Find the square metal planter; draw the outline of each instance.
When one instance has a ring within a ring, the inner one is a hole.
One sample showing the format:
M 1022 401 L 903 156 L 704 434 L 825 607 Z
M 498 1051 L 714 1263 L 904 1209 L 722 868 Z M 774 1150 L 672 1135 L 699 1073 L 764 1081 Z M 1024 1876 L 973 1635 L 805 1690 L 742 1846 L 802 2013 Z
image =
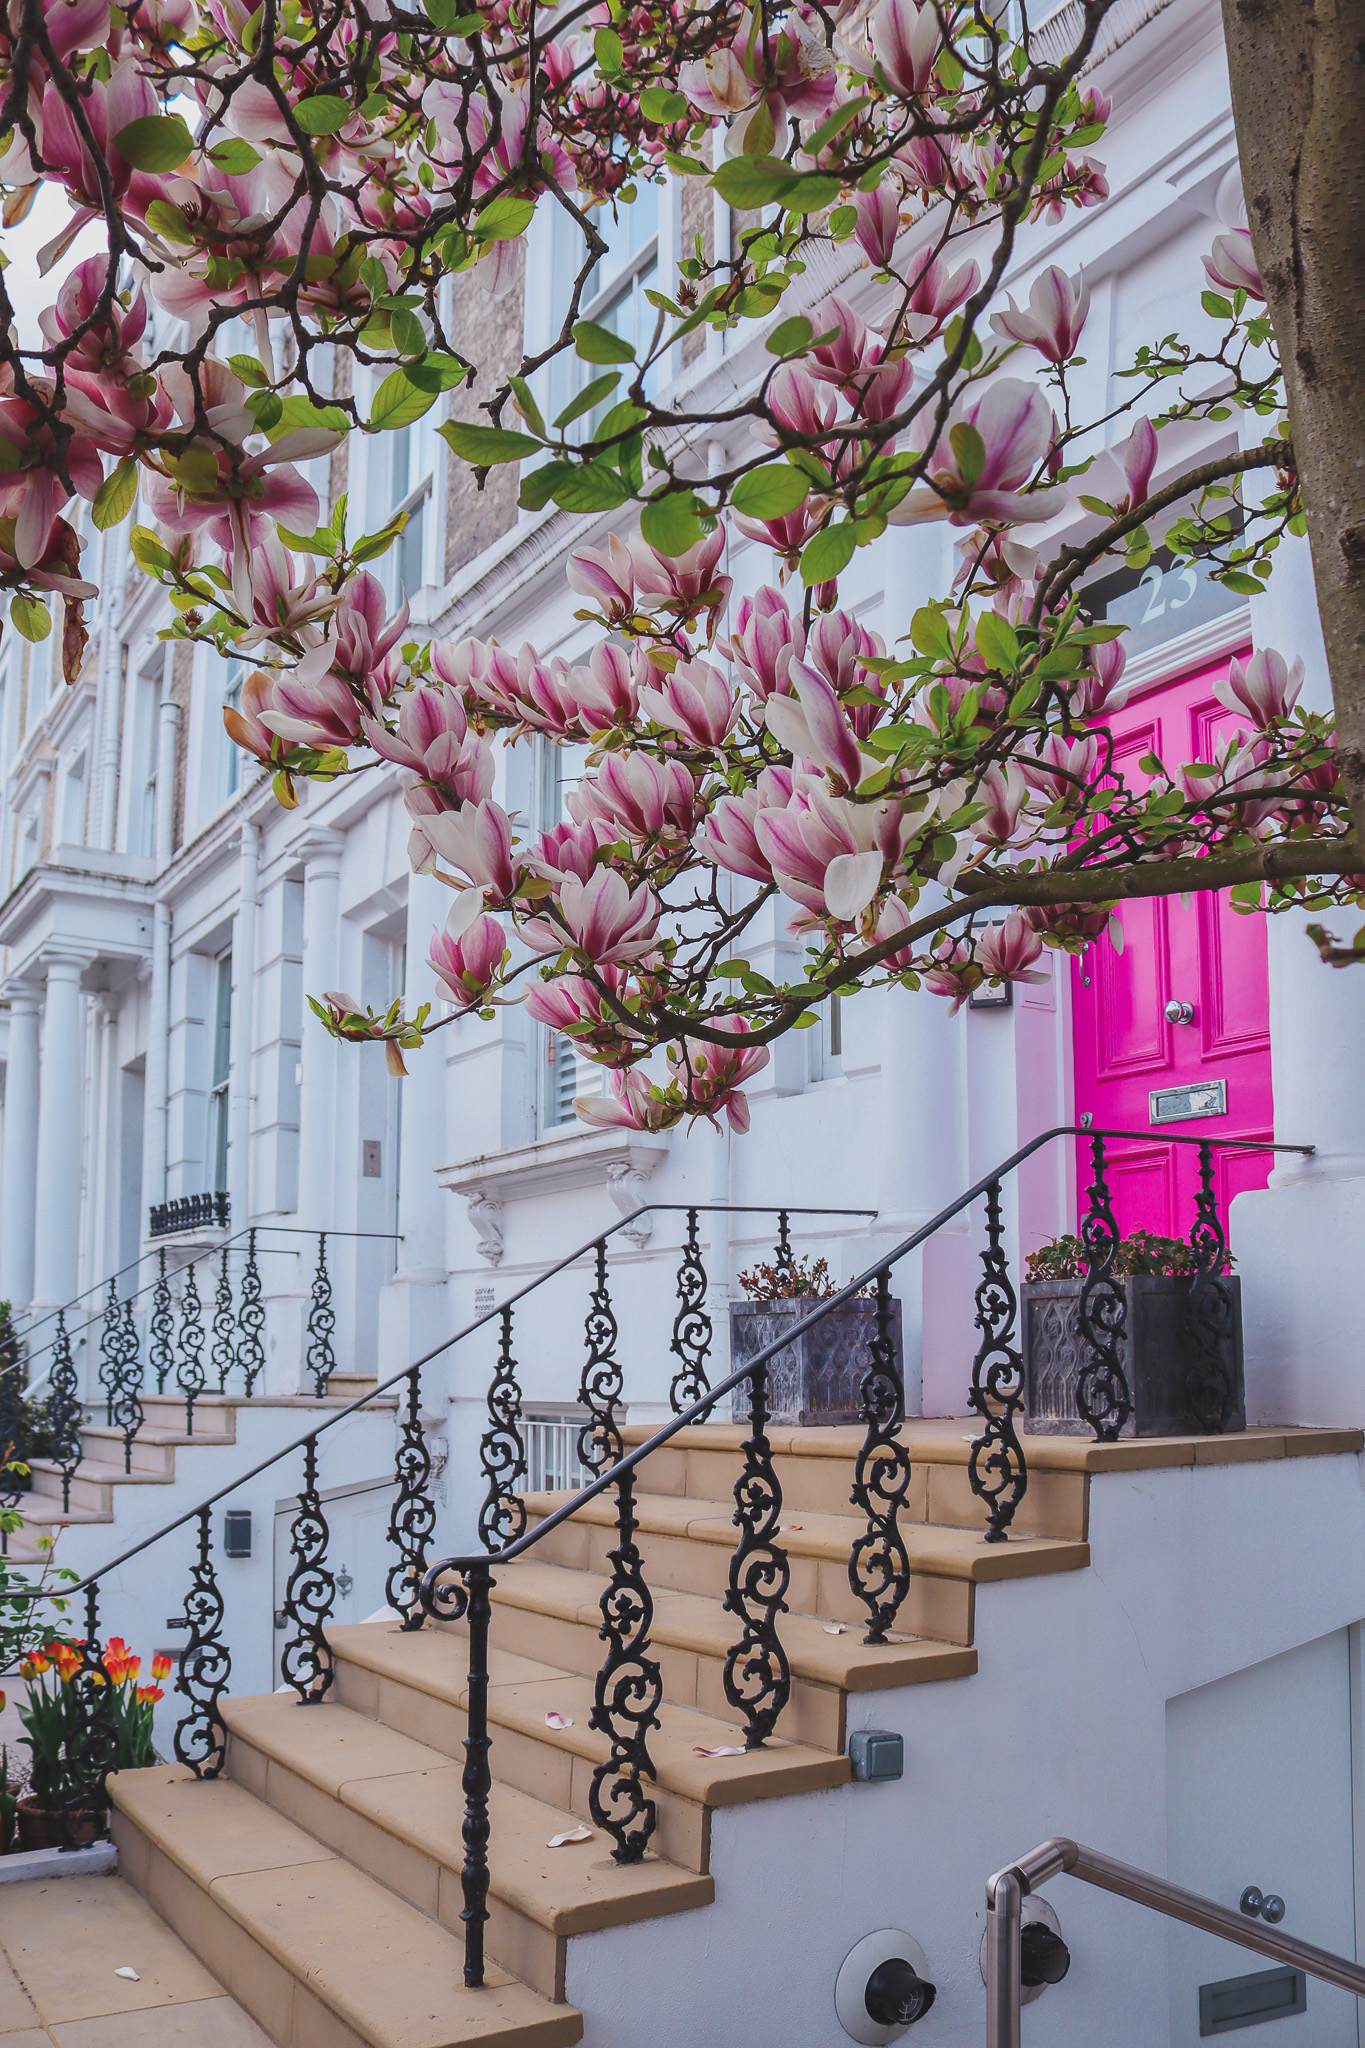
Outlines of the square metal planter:
M 770 1423 L 788 1428 L 862 1422 L 862 1385 L 871 1361 L 871 1347 L 876 1331 L 876 1303 L 870 1300 L 852 1300 L 841 1305 L 771 1359 L 769 1371 Z M 735 1370 L 810 1314 L 820 1304 L 812 1298 L 787 1298 L 766 1302 L 737 1302 L 730 1306 L 731 1364 Z M 891 1299 L 891 1327 L 895 1368 L 903 1376 L 902 1317 L 899 1299 Z M 732 1420 L 749 1421 L 749 1388 L 745 1382 L 732 1391 Z
M 1202 1360 L 1190 1326 L 1189 1301 L 1194 1276 L 1141 1275 L 1122 1282 L 1126 1303 L 1125 1333 L 1119 1354 L 1134 1406 L 1122 1435 L 1150 1436 L 1230 1433 L 1246 1429 L 1240 1278 L 1234 1275 L 1222 1276 L 1231 1298 L 1232 1323 L 1222 1352 L 1232 1394 L 1219 1421 L 1200 1420 L 1189 1390 Z M 1089 1434 L 1089 1427 L 1076 1408 L 1076 1381 L 1089 1353 L 1080 1330 L 1081 1278 L 1026 1282 L 1022 1289 L 1022 1327 L 1025 1374 L 1026 1429 L 1039 1434 Z

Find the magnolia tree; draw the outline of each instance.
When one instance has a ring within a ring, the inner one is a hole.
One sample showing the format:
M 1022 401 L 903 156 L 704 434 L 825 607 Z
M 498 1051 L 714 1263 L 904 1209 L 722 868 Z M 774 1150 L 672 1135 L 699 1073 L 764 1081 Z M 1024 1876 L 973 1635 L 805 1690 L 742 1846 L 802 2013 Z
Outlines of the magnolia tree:
M 1244 912 L 1365 901 L 1364 861 L 1330 719 L 1302 708 L 1298 651 L 1261 647 L 1220 686 L 1230 733 L 1211 760 L 1116 760 L 1106 716 L 1123 701 L 1123 637 L 1085 609 L 1096 565 L 1141 567 L 1161 541 L 1243 594 L 1262 590 L 1280 539 L 1313 523 L 1253 235 L 1235 228 L 1214 238 L 1199 281 L 1216 342 L 1155 337 L 1135 355 L 1110 413 L 1082 416 L 1074 395 L 1090 300 L 1084 277 L 1045 268 L 1020 306 L 1000 291 L 1021 230 L 1106 198 L 1099 146 L 1111 107 L 1085 73 L 1111 0 L 1083 0 L 1074 48 L 1043 62 L 1027 26 L 985 0 L 801 0 L 688 8 L 674 1 L 383 0 L 9 0 L 1 168 L 12 223 L 46 182 L 65 188 L 71 220 L 44 254 L 50 270 L 92 221 L 106 246 L 65 273 L 35 351 L 0 342 L 0 566 L 15 630 L 36 638 L 60 595 L 66 675 L 80 666 L 89 582 L 69 511 L 80 494 L 103 529 L 142 507 L 132 553 L 169 592 L 177 636 L 256 663 L 229 731 L 267 766 L 286 805 L 301 778 L 336 779 L 384 759 L 402 769 L 414 866 L 452 891 L 431 961 L 456 1015 L 515 999 L 611 1071 L 587 1117 L 655 1129 L 697 1114 L 747 1124 L 743 1082 L 823 998 L 890 981 L 959 1002 L 979 983 L 1036 978 L 1041 951 L 1093 942 L 1123 897 L 1226 888 Z M 344 498 L 325 509 L 297 466 L 355 435 L 405 428 L 478 373 L 460 338 L 474 295 L 507 290 L 537 207 L 575 223 L 583 261 L 553 344 L 481 397 L 482 421 L 440 425 L 455 457 L 478 472 L 520 463 L 522 507 L 611 514 L 628 533 L 568 555 L 568 584 L 601 636 L 581 665 L 476 639 L 423 641 L 365 567 L 397 534 L 353 535 Z M 639 350 L 579 312 L 613 210 L 665 172 L 711 184 L 739 216 L 733 248 L 692 247 L 654 292 L 653 338 Z M 933 520 L 956 529 L 956 572 L 888 648 L 840 606 L 840 574 L 886 528 Z M 760 372 L 712 409 L 654 399 L 661 367 L 690 331 L 758 323 Z M 566 822 L 535 837 L 495 797 L 495 744 L 589 745 Z M 429 1022 L 327 994 L 316 1008 L 338 1036 L 415 1046 Z M 750 964 L 776 900 L 802 944 L 800 971 L 778 985 Z M 731 528 L 771 551 L 770 581 L 736 606 L 725 564 Z M 536 399 L 552 357 L 581 360 L 578 395 L 551 421 Z M 816 298 L 806 280 L 813 255 L 849 278 L 870 265 L 872 292 Z M 1182 469 L 1179 454 L 1231 419 L 1235 451 Z M 1328 958 L 1355 956 L 1317 927 Z

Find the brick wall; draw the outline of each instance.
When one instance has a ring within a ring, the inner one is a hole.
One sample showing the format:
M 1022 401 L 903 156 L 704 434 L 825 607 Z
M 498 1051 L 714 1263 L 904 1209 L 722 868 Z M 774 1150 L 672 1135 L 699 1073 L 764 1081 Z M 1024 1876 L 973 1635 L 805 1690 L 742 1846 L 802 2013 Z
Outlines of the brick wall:
M 452 339 L 459 352 L 476 366 L 476 379 L 450 394 L 449 418 L 487 424 L 489 416 L 479 408 L 519 366 L 522 354 L 524 270 L 519 266 L 516 284 L 496 300 L 468 275 L 455 277 Z M 452 456 L 448 466 L 445 575 L 449 578 L 516 523 L 520 467 L 509 464 L 492 467 L 480 492 L 473 472 L 463 460 Z M 508 412 L 502 423 L 515 429 L 518 419 Z

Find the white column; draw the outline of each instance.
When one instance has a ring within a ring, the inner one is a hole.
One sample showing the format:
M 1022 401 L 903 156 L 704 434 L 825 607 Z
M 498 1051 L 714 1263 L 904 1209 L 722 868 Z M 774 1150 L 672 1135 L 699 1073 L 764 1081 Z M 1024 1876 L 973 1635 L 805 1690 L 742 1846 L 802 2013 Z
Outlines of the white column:
M 307 1004 L 309 995 L 319 1000 L 335 986 L 338 931 L 338 894 L 341 841 L 337 834 L 323 830 L 309 834 L 301 845 L 305 860 L 302 979 L 304 1003 L 301 1031 L 301 1065 L 298 1222 L 310 1229 L 323 1230 L 334 1219 L 336 1044 Z
M 259 836 L 254 824 L 243 822 L 241 833 L 238 906 L 233 924 L 233 990 L 229 1090 L 229 1155 L 228 1172 L 232 1228 L 237 1231 L 248 1223 L 251 1212 L 250 1151 L 252 1054 L 254 1042 L 254 1002 Z
M 81 1033 L 81 961 L 59 955 L 48 961 L 41 1049 L 42 1080 L 39 1094 L 37 1183 L 35 1204 L 34 1303 L 49 1307 L 66 1303 L 76 1294 L 80 1178 L 82 1038 Z
M 400 1093 L 400 1132 L 398 1182 L 398 1228 L 401 1237 L 394 1276 L 384 1289 L 379 1325 L 378 1363 L 381 1376 L 398 1370 L 406 1362 L 434 1346 L 451 1326 L 445 1307 L 447 1198 L 436 1184 L 436 1169 L 450 1161 L 447 1147 L 445 1042 L 450 1033 L 441 1033 L 419 1052 L 407 1055 L 408 1076 L 397 1083 Z M 433 974 L 427 958 L 432 935 L 442 925 L 449 902 L 448 890 L 430 878 L 413 874 L 409 879 L 406 930 L 405 1016 L 433 997 Z M 427 1401 L 446 1368 L 443 1361 L 432 1368 Z
M 151 974 L 146 1062 L 142 1201 L 144 1213 L 166 1199 L 168 1057 L 170 980 L 171 914 L 170 904 L 159 895 L 154 905 Z M 157 773 L 154 824 L 154 846 L 158 869 L 165 870 L 174 853 L 174 795 L 177 706 L 166 696 L 159 705 Z M 145 1219 L 139 1225 L 145 1236 Z
M 91 808 L 91 843 L 101 850 L 114 847 L 120 734 L 119 699 L 121 682 L 120 667 L 121 644 L 115 627 L 116 607 L 121 607 L 127 564 L 127 527 L 122 524 L 104 533 L 101 557 L 101 609 L 96 726 L 99 748 L 96 783 Z
M 114 1080 L 116 1049 L 117 1011 L 112 997 L 103 994 L 95 999 L 94 1010 L 99 1026 L 95 1060 L 96 1092 L 92 1114 L 90 1202 L 92 1221 L 90 1282 L 98 1282 L 114 1271 L 117 1264 L 117 1252 L 110 1244 L 109 1217 L 112 1188 L 110 1142 L 114 1121 Z
M 0 1159 L 0 1224 L 0 1292 L 18 1312 L 33 1299 L 34 1261 L 34 1227 L 39 1111 L 39 998 L 36 992 L 20 988 L 11 992 L 6 1087 L 3 1155 Z

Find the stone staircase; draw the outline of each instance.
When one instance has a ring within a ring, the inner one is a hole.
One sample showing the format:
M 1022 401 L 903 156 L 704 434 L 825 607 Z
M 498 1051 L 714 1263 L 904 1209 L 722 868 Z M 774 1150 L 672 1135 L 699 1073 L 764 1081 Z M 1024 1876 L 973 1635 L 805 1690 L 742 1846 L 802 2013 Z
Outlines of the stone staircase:
M 849 1785 L 848 1704 L 855 1694 L 973 1677 L 976 1586 L 1085 1568 L 1089 1474 L 1110 1464 L 1181 1462 L 1179 1449 L 1033 1439 L 1029 1493 L 1010 1542 L 987 1546 L 966 1478 L 970 1425 L 954 1422 L 906 1425 L 915 1474 L 903 1524 L 913 1572 L 901 1628 L 886 1646 L 867 1647 L 846 1572 L 850 1545 L 860 1526 L 847 1507 L 860 1430 L 773 1431 L 783 1495 L 782 1539 L 792 1559 L 791 1610 L 779 1623 L 794 1683 L 781 1735 L 761 1751 L 737 1753 L 743 1733 L 720 1683 L 726 1652 L 739 1627 L 720 1605 L 735 1537 L 732 1496 L 745 1430 L 720 1424 L 686 1429 L 640 1468 L 637 1539 L 654 1602 L 652 1645 L 665 1682 L 660 1728 L 650 1735 L 659 1823 L 645 1862 L 619 1867 L 603 1834 L 560 1842 L 588 1825 L 590 1776 L 609 1744 L 589 1727 L 612 1517 L 607 1498 L 593 1502 L 494 1579 L 489 1698 L 492 1774 L 487 1987 L 464 1990 L 460 1925 L 467 1644 L 460 1623 L 406 1633 L 389 1621 L 329 1630 L 336 1684 L 326 1704 L 301 1706 L 291 1692 L 222 1702 L 229 1740 L 226 1777 L 202 1784 L 174 1765 L 111 1780 L 121 1870 L 280 2048 L 447 2048 L 473 2041 L 550 2048 L 592 2034 L 592 1936 L 630 1923 L 727 1907 L 712 1874 L 712 1818 L 719 1810 Z M 530 1495 L 527 1514 L 537 1524 L 563 1496 Z

